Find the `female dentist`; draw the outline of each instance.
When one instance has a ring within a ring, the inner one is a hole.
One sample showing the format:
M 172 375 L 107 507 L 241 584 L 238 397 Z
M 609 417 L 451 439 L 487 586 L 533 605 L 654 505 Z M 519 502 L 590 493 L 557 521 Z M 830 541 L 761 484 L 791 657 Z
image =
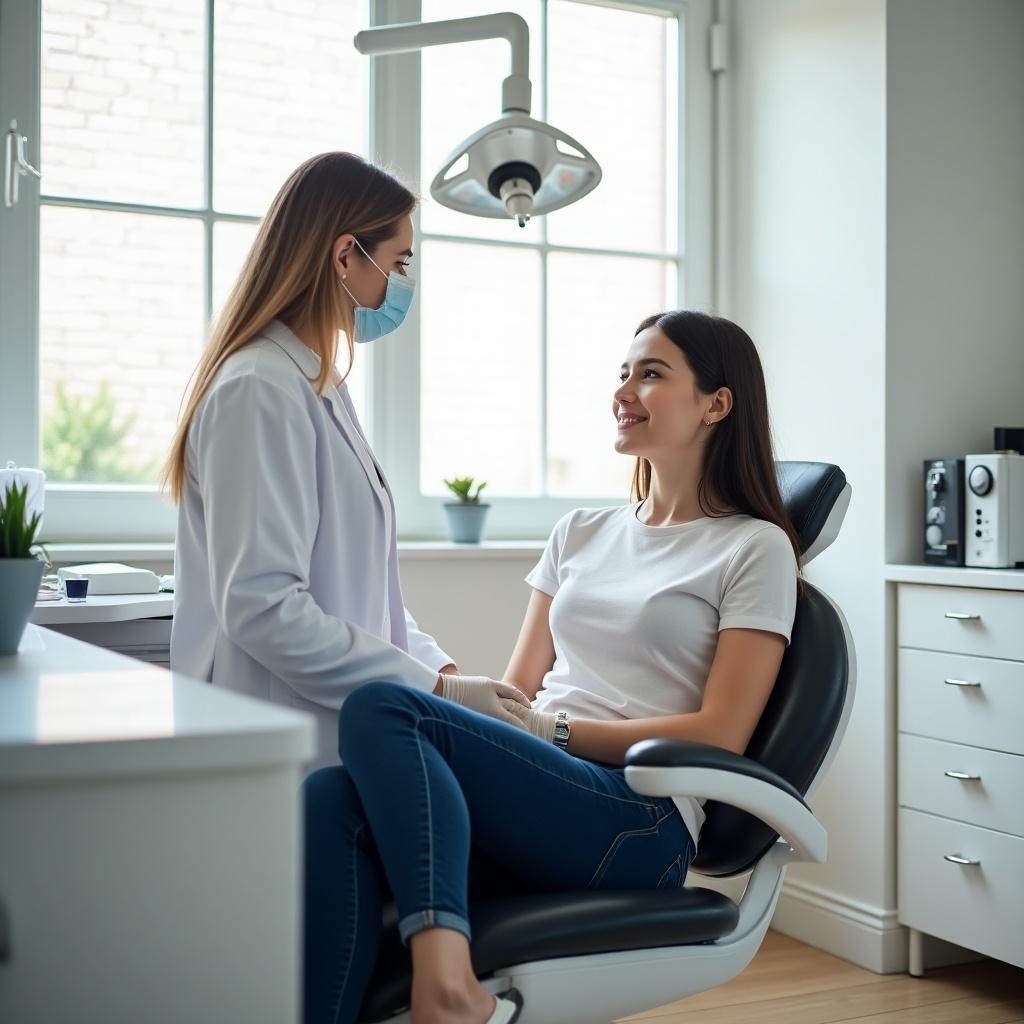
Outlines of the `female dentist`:
M 335 368 L 339 330 L 346 334 L 350 368 L 357 343 L 371 342 L 399 327 L 411 303 L 415 284 L 406 274 L 412 254 L 414 195 L 389 174 L 349 152 L 328 152 L 307 160 L 286 180 L 264 217 L 243 268 L 209 336 L 162 476 L 178 508 L 171 668 L 239 692 L 313 712 L 318 724 L 318 758 L 310 768 L 337 763 L 338 710 L 346 696 L 364 682 L 386 680 L 443 696 L 511 724 L 520 724 L 498 701 L 502 696 L 530 704 L 517 688 L 483 677 L 461 676 L 452 660 L 415 622 L 404 606 L 399 583 L 394 506 L 390 490 L 357 419 L 344 379 Z

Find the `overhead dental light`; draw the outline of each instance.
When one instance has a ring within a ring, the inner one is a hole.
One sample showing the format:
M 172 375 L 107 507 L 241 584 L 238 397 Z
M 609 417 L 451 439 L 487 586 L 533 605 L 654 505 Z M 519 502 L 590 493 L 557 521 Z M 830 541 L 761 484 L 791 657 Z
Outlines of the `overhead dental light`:
M 532 87 L 529 77 L 529 30 L 524 18 L 510 12 L 433 22 L 407 23 L 363 30 L 354 37 L 356 50 L 368 55 L 404 52 L 437 45 L 504 37 L 511 45 L 511 73 L 502 84 L 502 117 L 475 132 L 452 150 L 431 183 L 431 194 L 440 204 L 463 213 L 490 218 L 512 217 L 523 228 L 529 219 L 571 204 L 593 190 L 601 180 L 602 170 L 593 156 L 574 138 L 548 124 L 530 117 Z

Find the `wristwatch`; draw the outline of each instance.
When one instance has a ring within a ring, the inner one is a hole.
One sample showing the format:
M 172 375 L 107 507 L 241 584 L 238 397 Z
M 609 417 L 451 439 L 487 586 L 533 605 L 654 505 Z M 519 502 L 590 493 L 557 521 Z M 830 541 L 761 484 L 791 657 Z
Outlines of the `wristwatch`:
M 554 737 L 553 743 L 563 750 L 567 749 L 571 733 L 571 722 L 566 711 L 558 711 L 555 716 Z

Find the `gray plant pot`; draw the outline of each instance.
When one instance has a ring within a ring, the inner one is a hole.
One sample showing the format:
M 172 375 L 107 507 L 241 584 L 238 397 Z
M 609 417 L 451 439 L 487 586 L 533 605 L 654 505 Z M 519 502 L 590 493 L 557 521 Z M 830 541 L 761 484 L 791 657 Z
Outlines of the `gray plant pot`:
M 480 543 L 485 519 L 489 504 L 477 503 L 449 502 L 444 505 L 448 518 L 450 531 L 453 542 L 458 543 Z
M 37 558 L 22 559 L 0 559 L 0 656 L 15 654 L 35 604 L 45 564 Z

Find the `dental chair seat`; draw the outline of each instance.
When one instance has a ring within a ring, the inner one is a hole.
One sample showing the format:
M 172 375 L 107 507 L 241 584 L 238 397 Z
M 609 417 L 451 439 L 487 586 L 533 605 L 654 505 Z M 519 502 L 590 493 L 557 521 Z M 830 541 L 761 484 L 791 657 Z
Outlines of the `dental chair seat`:
M 548 959 L 656 947 L 698 944 L 713 941 L 734 929 L 738 916 L 737 904 L 719 893 L 700 888 L 669 890 L 553 893 L 473 902 L 471 907 L 472 961 L 476 975 L 481 978 L 510 965 Z M 377 964 L 362 1010 L 362 1019 L 368 1022 L 386 1021 L 409 1004 L 411 971 L 409 951 L 401 945 L 397 927 L 391 926 L 383 932 Z

